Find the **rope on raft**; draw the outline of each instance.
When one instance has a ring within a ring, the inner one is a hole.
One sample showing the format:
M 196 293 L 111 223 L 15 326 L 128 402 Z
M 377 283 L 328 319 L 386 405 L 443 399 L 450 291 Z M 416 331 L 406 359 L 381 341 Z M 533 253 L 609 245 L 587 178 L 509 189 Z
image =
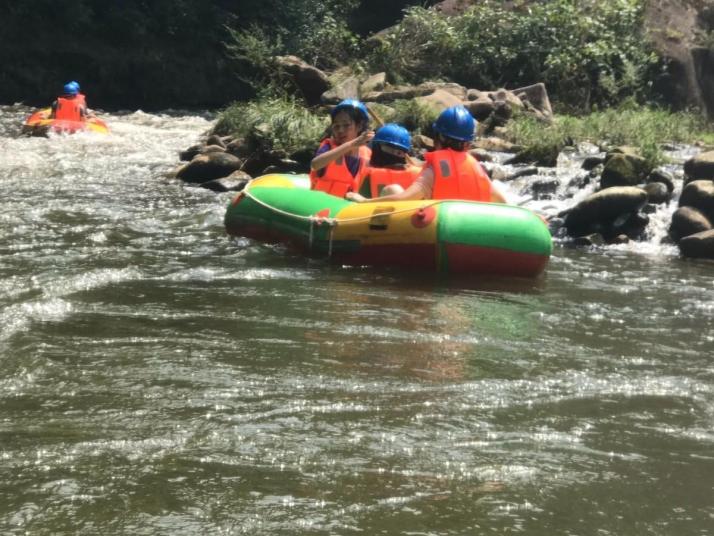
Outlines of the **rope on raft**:
M 394 215 L 423 210 L 443 203 L 450 200 L 431 200 L 427 203 L 418 207 L 406 208 L 387 212 L 349 218 L 341 218 L 341 219 L 323 216 L 312 215 L 306 216 L 289 212 L 270 205 L 258 199 L 246 190 L 241 193 L 263 207 L 285 216 L 305 221 L 334 226 L 340 223 L 352 223 L 362 221 L 368 221 L 380 215 Z
M 349 218 L 338 219 L 333 217 L 313 215 L 306 216 L 289 212 L 271 205 L 259 199 L 251 194 L 247 188 L 240 193 L 265 208 L 283 216 L 309 222 L 309 236 L 308 241 L 310 250 L 312 250 L 314 238 L 314 232 L 313 230 L 315 225 L 328 225 L 330 228 L 328 242 L 328 259 L 332 254 L 332 250 L 334 230 L 337 225 L 341 223 L 352 223 L 371 220 L 376 217 L 383 216 L 389 216 L 403 213 L 422 212 L 428 208 L 436 206 L 447 200 L 432 200 L 418 207 L 406 208 L 387 212 Z

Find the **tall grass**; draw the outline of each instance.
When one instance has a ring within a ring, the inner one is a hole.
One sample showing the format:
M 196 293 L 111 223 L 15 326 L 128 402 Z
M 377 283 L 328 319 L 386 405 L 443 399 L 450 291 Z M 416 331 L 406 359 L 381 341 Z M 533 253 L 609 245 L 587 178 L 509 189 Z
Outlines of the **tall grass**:
M 215 134 L 228 135 L 257 142 L 264 146 L 267 145 L 273 149 L 284 151 L 288 154 L 307 149 L 316 149 L 320 139 L 329 123 L 327 116 L 316 115 L 292 98 L 283 96 L 271 96 L 260 100 L 242 103 L 234 103 L 221 114 L 214 128 Z
M 714 142 L 714 126 L 707 124 L 701 115 L 687 112 L 673 112 L 626 103 L 620 106 L 578 117 L 565 115 L 557 116 L 551 125 L 546 125 L 529 116 L 521 114 L 513 118 L 506 127 L 506 135 L 509 140 L 527 147 L 548 144 L 564 145 L 586 141 L 598 144 L 619 145 L 628 145 L 638 148 L 641 155 L 653 165 L 661 164 L 665 159 L 660 145 L 667 143 L 694 143 L 699 142 L 710 143 Z

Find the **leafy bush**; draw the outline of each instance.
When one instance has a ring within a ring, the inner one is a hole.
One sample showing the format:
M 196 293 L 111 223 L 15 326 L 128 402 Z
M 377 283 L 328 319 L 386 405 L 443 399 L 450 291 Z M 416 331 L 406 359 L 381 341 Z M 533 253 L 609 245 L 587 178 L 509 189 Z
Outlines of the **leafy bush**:
M 262 23 L 255 22 L 247 26 L 242 25 L 240 16 L 227 26 L 229 37 L 225 44 L 229 57 L 236 61 L 243 80 L 248 82 L 257 90 L 267 83 L 278 83 L 272 57 L 276 55 L 296 55 L 316 67 L 329 69 L 350 61 L 358 53 L 358 37 L 348 28 L 347 17 L 359 4 L 358 0 L 302 0 L 298 2 L 280 2 L 267 0 L 261 3 L 260 10 L 265 13 L 272 6 L 269 19 Z
M 315 150 L 328 124 L 327 118 L 315 115 L 291 98 L 284 97 L 265 97 L 260 100 L 242 103 L 234 103 L 222 112 L 214 128 L 214 133 L 221 135 L 231 135 L 251 141 L 262 146 L 268 145 L 272 149 L 282 151 L 289 155 L 302 150 Z
M 643 95 L 647 92 L 646 75 L 656 60 L 644 36 L 641 23 L 643 0 L 607 0 L 602 2 L 562 0 L 530 4 L 527 10 L 507 10 L 499 2 L 485 0 L 459 16 L 449 16 L 421 8 L 412 8 L 406 11 L 404 19 L 373 48 L 366 59 L 372 70 L 385 70 L 396 81 L 418 82 L 424 79 L 448 78 L 474 88 L 518 87 L 544 81 L 554 96 L 562 101 L 586 109 L 618 102 L 626 95 Z
M 390 104 L 393 111 L 388 117 L 388 121 L 398 123 L 402 125 L 413 134 L 424 134 L 429 135 L 431 132 L 431 126 L 438 116 L 438 112 L 432 107 L 424 105 L 413 99 L 397 100 Z

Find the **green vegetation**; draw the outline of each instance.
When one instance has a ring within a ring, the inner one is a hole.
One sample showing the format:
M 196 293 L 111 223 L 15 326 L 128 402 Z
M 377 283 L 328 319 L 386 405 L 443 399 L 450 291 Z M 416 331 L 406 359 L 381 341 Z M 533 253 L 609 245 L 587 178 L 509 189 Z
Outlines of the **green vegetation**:
M 507 10 L 501 2 L 487 0 L 477 4 L 462 15 L 450 17 L 422 8 L 408 9 L 403 20 L 373 48 L 366 59 L 370 71 L 386 71 L 397 81 L 419 82 L 425 79 L 446 78 L 474 88 L 519 87 L 542 81 L 558 102 L 582 110 L 615 104 L 625 96 L 647 97 L 651 71 L 657 60 L 644 36 L 642 25 L 643 0 L 626 0 L 588 1 L 556 0 L 540 3 L 529 3 L 527 9 Z
M 215 133 L 221 135 L 229 134 L 246 140 L 255 147 L 261 147 L 283 152 L 288 155 L 304 150 L 315 151 L 328 123 L 327 116 L 315 115 L 293 99 L 288 97 L 269 96 L 259 100 L 243 103 L 235 103 L 227 108 L 221 115 L 214 129 Z
M 664 110 L 641 106 L 629 101 L 616 107 L 579 117 L 565 115 L 557 116 L 551 125 L 546 125 L 529 116 L 521 114 L 513 118 L 507 125 L 506 135 L 509 140 L 527 147 L 545 147 L 555 145 L 563 145 L 587 141 L 612 145 L 626 145 L 636 147 L 641 155 L 653 166 L 660 164 L 665 160 L 660 146 L 665 143 L 693 143 L 698 142 L 711 143 L 714 139 L 712 129 L 700 115 L 686 112 L 673 113 Z

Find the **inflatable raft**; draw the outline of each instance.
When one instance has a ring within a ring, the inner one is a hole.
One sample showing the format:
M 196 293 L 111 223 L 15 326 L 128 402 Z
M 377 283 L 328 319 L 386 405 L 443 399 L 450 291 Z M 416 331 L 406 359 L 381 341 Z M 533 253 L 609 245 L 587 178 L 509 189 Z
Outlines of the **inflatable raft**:
M 334 262 L 345 265 L 390 266 L 447 273 L 476 274 L 491 274 L 507 276 L 534 277 L 544 270 L 552 249 L 551 234 L 540 217 L 526 209 L 509 205 L 463 201 L 428 200 L 391 202 L 355 203 L 317 191 L 309 190 L 309 177 L 302 175 L 273 174 L 254 179 L 229 203 L 224 220 L 228 234 L 257 240 L 266 243 L 284 243 L 308 255 L 329 257 Z
M 58 120 L 50 118 L 51 108 L 46 108 L 35 111 L 25 122 L 23 126 L 23 132 L 28 134 L 41 136 L 45 135 L 49 132 L 62 133 L 73 133 L 83 131 L 95 132 L 105 134 L 110 132 L 105 122 L 96 117 L 89 117 L 85 120 L 79 121 Z

